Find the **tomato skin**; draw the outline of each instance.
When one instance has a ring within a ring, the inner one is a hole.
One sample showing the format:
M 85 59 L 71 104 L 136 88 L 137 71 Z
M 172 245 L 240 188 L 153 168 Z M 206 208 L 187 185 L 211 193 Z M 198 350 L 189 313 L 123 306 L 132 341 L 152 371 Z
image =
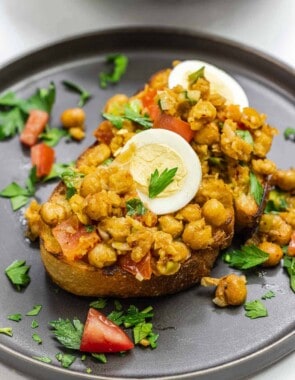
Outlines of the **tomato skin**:
M 20 141 L 24 144 L 31 147 L 37 143 L 39 136 L 44 130 L 47 124 L 49 119 L 49 115 L 47 112 L 40 110 L 32 110 L 29 115 L 24 128 L 20 135 Z
M 128 254 L 120 256 L 119 260 L 119 264 L 122 268 L 123 269 L 132 274 L 140 280 L 148 280 L 150 279 L 152 274 L 151 261 L 151 255 L 152 254 L 148 253 L 142 258 L 142 260 L 138 262 L 133 261 L 131 258 Z
M 177 133 L 181 136 L 188 142 L 190 142 L 194 136 L 194 131 L 191 130 L 189 123 L 186 122 L 178 118 L 164 113 L 160 113 L 156 118 L 154 121 L 154 128 L 160 128 L 172 131 L 173 132 Z
M 35 145 L 31 147 L 31 158 L 32 166 L 36 166 L 37 171 L 36 174 L 38 178 L 40 178 L 49 174 L 50 172 L 55 159 L 55 153 L 54 149 L 43 143 L 40 143 Z
M 125 332 L 118 326 L 111 321 L 104 315 L 96 309 L 90 308 L 87 317 L 81 341 L 80 350 L 84 352 L 99 353 L 111 353 L 130 350 L 130 349 L 134 348 L 134 344 Z

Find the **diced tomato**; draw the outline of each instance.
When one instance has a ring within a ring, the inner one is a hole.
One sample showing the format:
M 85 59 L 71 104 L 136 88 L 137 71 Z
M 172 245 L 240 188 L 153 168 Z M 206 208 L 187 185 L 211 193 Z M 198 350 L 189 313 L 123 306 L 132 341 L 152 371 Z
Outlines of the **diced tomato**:
M 98 234 L 94 231 L 89 232 L 79 221 L 75 215 L 63 221 L 55 227 L 52 230 L 53 235 L 58 242 L 66 259 L 70 260 L 74 260 L 83 257 L 87 253 L 89 249 L 93 248 L 100 240 Z
M 156 103 L 155 98 L 157 94 L 157 90 L 152 88 L 148 88 L 143 91 L 141 98 L 140 96 L 143 106 L 143 108 L 148 114 L 152 120 L 154 120 L 160 115 L 161 111 L 159 105 Z
M 94 135 L 99 142 L 102 143 L 109 145 L 110 145 L 111 141 L 114 136 L 113 131 L 112 132 L 113 127 L 111 122 L 107 120 L 104 120 L 94 132 Z
M 55 159 L 55 153 L 54 149 L 43 143 L 41 143 L 31 147 L 31 158 L 32 166 L 36 166 L 37 171 L 36 172 L 38 178 L 40 178 L 49 174 L 50 172 Z
M 291 238 L 291 239 L 288 246 L 287 253 L 290 256 L 295 257 L 295 231 L 293 231 Z
M 181 136 L 189 143 L 192 139 L 194 135 L 194 131 L 191 130 L 189 123 L 186 122 L 176 117 L 163 113 L 162 113 L 158 115 L 154 121 L 154 128 L 160 128 L 169 130 L 179 134 Z
M 39 136 L 44 130 L 47 124 L 49 119 L 49 115 L 47 112 L 40 110 L 32 110 L 29 115 L 24 128 L 20 135 L 20 141 L 24 144 L 28 146 L 32 146 L 36 144 L 38 140 Z
M 80 351 L 86 352 L 97 353 L 111 353 L 125 351 L 134 348 L 134 344 L 125 332 L 118 326 L 111 321 L 104 315 L 100 312 L 95 309 L 90 308 L 88 314 L 83 333 L 80 347 Z
M 150 279 L 152 274 L 151 261 L 151 254 L 149 253 L 144 256 L 142 260 L 138 262 L 133 261 L 130 256 L 128 254 L 120 256 L 119 260 L 119 264 L 122 268 L 123 269 L 132 274 L 137 278 L 140 280 L 148 280 Z

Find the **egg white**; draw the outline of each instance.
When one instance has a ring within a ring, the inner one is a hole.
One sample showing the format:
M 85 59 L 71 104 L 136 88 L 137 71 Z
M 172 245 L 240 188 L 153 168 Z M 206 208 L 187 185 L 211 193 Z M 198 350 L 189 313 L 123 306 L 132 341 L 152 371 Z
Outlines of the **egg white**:
M 132 143 L 136 150 L 137 149 L 145 145 L 154 144 L 158 144 L 166 146 L 175 152 L 181 157 L 186 169 L 186 175 L 181 184 L 180 189 L 170 195 L 164 197 L 160 195 L 152 199 L 141 190 L 137 189 L 138 196 L 146 207 L 157 215 L 172 213 L 182 208 L 192 200 L 196 194 L 200 185 L 202 174 L 200 162 L 196 153 L 187 141 L 176 133 L 168 130 L 160 129 L 150 129 L 139 133 L 132 137 L 123 148 L 122 153 L 128 150 L 131 146 Z M 152 171 L 149 173 L 147 168 L 147 177 L 149 178 Z M 165 162 L 165 156 L 163 156 L 163 162 Z M 170 170 L 172 167 L 168 167 Z
M 210 82 L 212 94 L 216 92 L 223 96 L 227 100 L 226 104 L 233 104 L 240 105 L 240 107 L 249 107 L 249 102 L 247 96 L 240 84 L 230 75 L 217 67 L 209 63 L 197 60 L 188 60 L 180 63 L 174 67 L 169 76 L 168 83 L 169 88 L 172 88 L 180 84 L 184 89 L 188 89 L 189 85 L 188 76 L 205 66 L 205 78 Z

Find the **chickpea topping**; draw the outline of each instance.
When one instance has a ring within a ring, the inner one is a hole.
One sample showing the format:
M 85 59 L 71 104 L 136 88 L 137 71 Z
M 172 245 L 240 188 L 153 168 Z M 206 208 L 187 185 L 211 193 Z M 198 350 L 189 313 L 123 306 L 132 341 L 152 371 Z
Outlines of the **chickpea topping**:
M 265 241 L 258 245 L 259 249 L 260 249 L 265 252 L 269 255 L 269 257 L 263 264 L 264 267 L 271 267 L 275 266 L 280 263 L 280 259 L 281 260 L 283 256 L 283 252 L 280 246 L 277 244 Z
M 216 286 L 215 297 L 213 300 L 214 303 L 220 307 L 233 306 L 238 306 L 244 303 L 247 297 L 246 278 L 245 276 L 239 276 L 235 274 L 230 274 L 220 278 L 203 277 L 201 281 L 201 285 L 206 287 L 209 286 Z
M 41 206 L 40 215 L 44 222 L 51 226 L 54 226 L 66 218 L 67 214 L 65 209 L 63 206 L 53 202 L 48 201 L 50 202 L 46 202 Z
M 79 141 L 85 138 L 85 132 L 82 128 L 78 127 L 71 127 L 73 128 L 69 128 L 69 133 L 72 138 L 78 141 Z
M 107 245 L 108 244 L 100 243 L 95 246 L 88 254 L 88 260 L 90 264 L 96 267 L 101 268 L 108 266 L 109 266 L 115 263 L 117 259 L 117 256 L 115 250 Z
M 222 225 L 226 222 L 227 218 L 227 214 L 226 210 L 224 206 L 221 202 L 216 199 L 210 199 L 203 205 L 202 209 L 203 217 L 204 215 L 206 221 L 212 225 L 218 227 Z
M 63 127 L 68 129 L 76 127 L 77 127 L 83 130 L 86 117 L 84 110 L 81 108 L 74 108 L 70 109 L 67 109 L 62 113 L 60 118 L 62 123 Z

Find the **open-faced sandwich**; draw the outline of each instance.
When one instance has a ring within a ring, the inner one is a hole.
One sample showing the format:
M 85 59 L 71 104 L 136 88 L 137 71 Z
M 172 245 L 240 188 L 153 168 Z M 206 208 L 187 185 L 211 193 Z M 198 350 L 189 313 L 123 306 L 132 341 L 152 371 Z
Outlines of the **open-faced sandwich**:
M 40 205 L 34 200 L 26 212 L 31 238 L 40 237 L 41 258 L 48 273 L 54 282 L 64 289 L 77 295 L 129 297 L 138 296 L 156 296 L 178 292 L 199 282 L 201 278 L 208 276 L 220 251 L 230 245 L 235 233 L 241 233 L 248 242 L 262 247 L 265 252 L 275 251 L 281 259 L 281 246 L 289 244 L 295 225 L 294 208 L 295 170 L 277 170 L 276 165 L 266 157 L 277 131 L 265 122 L 267 117 L 249 106 L 245 93 L 234 79 L 213 66 L 197 61 L 185 61 L 155 74 L 140 92 L 130 98 L 120 93 L 108 100 L 103 113 L 104 120 L 93 133 L 97 141 L 77 159 L 76 166 L 63 174 L 63 181 L 57 187 L 48 201 Z M 265 205 L 271 201 L 277 208 L 275 213 L 265 213 Z

